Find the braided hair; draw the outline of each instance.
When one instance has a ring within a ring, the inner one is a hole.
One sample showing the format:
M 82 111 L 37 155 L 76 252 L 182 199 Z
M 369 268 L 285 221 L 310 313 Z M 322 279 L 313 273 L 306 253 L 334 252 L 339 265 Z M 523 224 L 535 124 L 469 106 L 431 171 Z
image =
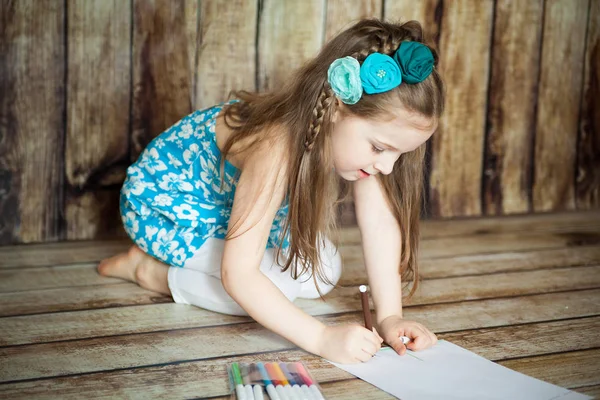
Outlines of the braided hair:
M 231 92 L 242 101 L 233 104 L 225 110 L 225 122 L 233 132 L 222 150 L 224 160 L 232 144 L 249 139 L 253 146 L 271 140 L 262 134 L 270 127 L 277 126 L 272 132 L 287 145 L 286 183 L 289 190 L 289 207 L 276 257 L 278 261 L 284 238 L 290 237 L 287 260 L 282 270 L 290 269 L 292 277 L 296 278 L 307 270 L 311 271 L 314 280 L 330 283 L 322 267 L 319 242 L 324 236 L 335 244 L 339 243 L 337 206 L 344 202 L 349 193 L 349 185 L 332 171 L 333 161 L 330 138 L 335 114 L 338 109 L 338 100 L 327 80 L 328 67 L 336 59 L 348 56 L 354 57 L 361 64 L 371 54 L 376 52 L 391 55 L 397 50 L 402 41 L 418 41 L 428 46 L 434 57 L 434 71 L 423 81 L 417 84 L 401 85 L 387 92 L 370 95 L 364 94 L 357 103 L 344 105 L 343 112 L 367 119 L 377 119 L 388 116 L 399 106 L 437 120 L 443 112 L 444 97 L 443 82 L 435 68 L 438 58 L 436 50 L 424 42 L 420 22 L 412 21 L 401 23 L 386 22 L 376 19 L 363 19 L 334 37 L 324 46 L 316 57 L 303 65 L 280 87 L 269 93 Z M 398 161 L 398 166 L 389 176 L 377 175 L 393 214 L 400 223 L 402 241 L 400 273 L 404 282 L 413 276 L 417 285 L 417 250 L 424 148 L 420 148 L 412 152 L 403 154 Z M 233 232 L 228 232 L 226 239 L 233 237 Z M 414 285 L 410 298 L 416 289 Z
M 349 55 L 361 63 L 372 53 L 380 53 L 392 56 L 399 47 L 402 41 L 408 40 L 413 41 L 422 41 L 422 29 L 420 25 L 417 21 L 410 21 L 406 23 L 394 30 L 389 30 L 383 23 L 379 26 L 372 24 L 377 20 L 365 20 L 361 29 L 361 22 L 352 27 L 358 31 L 365 30 L 369 38 L 369 46 L 354 52 Z M 312 112 L 312 119 L 307 134 L 305 145 L 306 151 L 310 152 L 314 146 L 315 142 L 320 131 L 325 114 L 334 115 L 337 104 L 334 93 L 326 79 L 324 77 L 324 83 Z

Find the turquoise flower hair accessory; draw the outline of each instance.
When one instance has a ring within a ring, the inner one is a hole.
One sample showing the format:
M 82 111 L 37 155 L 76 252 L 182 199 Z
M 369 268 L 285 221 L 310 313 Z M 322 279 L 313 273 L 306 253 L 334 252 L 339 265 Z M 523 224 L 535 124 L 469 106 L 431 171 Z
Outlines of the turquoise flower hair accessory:
M 355 58 L 349 56 L 337 59 L 330 64 L 328 71 L 328 81 L 334 93 L 346 104 L 355 104 L 361 98 L 363 90 L 360 77 L 360 64 Z
M 403 41 L 394 55 L 394 59 L 398 64 L 401 70 L 404 81 L 410 84 L 413 84 L 421 82 L 427 78 L 431 73 L 434 65 L 434 58 L 429 48 L 421 43 L 412 41 Z
M 398 65 L 391 56 L 380 53 L 371 53 L 364 61 L 360 69 L 360 76 L 364 91 L 368 94 L 382 93 L 390 90 L 399 85 L 402 81 L 402 74 Z
M 430 48 L 420 42 L 410 41 L 403 41 L 392 57 L 381 53 L 372 53 L 363 61 L 362 65 L 353 57 L 349 56 L 337 59 L 330 64 L 328 71 L 328 81 L 334 93 L 346 104 L 354 104 L 358 102 L 364 92 L 368 94 L 373 94 L 385 92 L 391 90 L 404 82 L 411 84 L 422 82 L 430 75 L 434 67 L 434 58 Z

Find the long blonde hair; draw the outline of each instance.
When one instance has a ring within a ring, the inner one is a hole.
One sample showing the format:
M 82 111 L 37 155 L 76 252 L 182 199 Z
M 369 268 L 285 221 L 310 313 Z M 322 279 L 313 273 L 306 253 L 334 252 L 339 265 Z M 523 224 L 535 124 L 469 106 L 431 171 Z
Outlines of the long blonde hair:
M 291 273 L 294 279 L 309 268 L 315 282 L 317 277 L 331 284 L 321 269 L 319 240 L 327 236 L 337 243 L 337 206 L 349 194 L 349 185 L 334 173 L 330 139 L 333 126 L 332 119 L 337 107 L 336 98 L 327 81 L 328 66 L 337 58 L 352 56 L 362 63 L 369 54 L 377 52 L 392 56 L 403 40 L 423 42 L 422 28 L 419 22 L 392 23 L 373 19 L 364 19 L 343 31 L 327 43 L 316 57 L 303 65 L 281 88 L 267 93 L 257 93 L 245 91 L 232 91 L 229 95 L 241 100 L 228 106 L 224 112 L 225 122 L 232 132 L 222 151 L 222 164 L 235 143 L 251 143 L 242 150 L 249 149 L 268 139 L 265 132 L 275 125 L 285 127 L 277 132 L 289 147 L 286 184 L 289 189 L 289 209 L 282 239 L 289 233 L 290 240 L 289 255 L 282 271 L 293 266 Z M 389 205 L 399 224 L 401 231 L 401 258 L 399 273 L 404 283 L 415 280 L 408 298 L 412 297 L 418 286 L 418 264 L 419 221 L 423 197 L 425 143 L 414 151 L 401 155 L 391 174 L 387 175 L 378 174 L 377 178 L 384 190 Z M 388 92 L 371 95 L 365 94 L 355 105 L 346 105 L 347 112 L 361 118 L 372 119 L 389 118 L 393 110 L 401 107 L 438 121 L 443 112 L 445 93 L 443 81 L 435 68 L 429 77 L 417 84 L 402 84 Z M 434 54 L 434 65 L 438 64 L 437 50 L 425 42 Z M 232 238 L 235 229 L 230 229 L 225 240 Z M 275 259 L 279 260 L 280 245 Z M 300 264 L 303 270 L 296 270 Z

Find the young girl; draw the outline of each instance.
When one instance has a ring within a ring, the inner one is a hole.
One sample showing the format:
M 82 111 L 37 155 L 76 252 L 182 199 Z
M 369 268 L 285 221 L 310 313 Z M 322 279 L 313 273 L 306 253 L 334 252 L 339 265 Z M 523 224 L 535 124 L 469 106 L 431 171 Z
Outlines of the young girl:
M 252 316 L 257 322 L 309 352 L 342 364 L 368 361 L 385 341 L 401 355 L 407 351 L 399 336 L 412 338 L 407 347 L 415 352 L 433 346 L 438 338 L 422 324 L 402 318 L 401 281 L 414 280 L 410 298 L 418 286 L 417 257 L 425 143 L 436 129 L 444 105 L 444 85 L 435 67 L 439 59 L 435 50 L 422 43 L 422 27 L 415 21 L 398 24 L 369 19 L 360 21 L 331 40 L 315 58 L 300 68 L 284 86 L 270 93 L 233 92 L 235 99 L 188 115 L 152 141 L 128 171 L 121 193 L 121 212 L 125 229 L 135 243 L 128 252 L 102 261 L 98 268 L 100 274 L 128 279 L 149 290 L 171 295 L 176 303 L 190 304 L 221 313 Z M 331 239 L 336 227 L 336 207 L 351 185 L 368 278 L 376 310 L 376 330 L 370 331 L 357 324 L 328 326 L 293 305 L 295 298 L 317 298 L 331 291 L 341 276 L 341 259 Z

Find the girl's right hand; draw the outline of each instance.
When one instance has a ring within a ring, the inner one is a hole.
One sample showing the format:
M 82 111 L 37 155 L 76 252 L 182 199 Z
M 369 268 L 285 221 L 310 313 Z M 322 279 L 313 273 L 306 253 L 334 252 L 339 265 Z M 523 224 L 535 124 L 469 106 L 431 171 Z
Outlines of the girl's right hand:
M 351 364 L 361 362 L 365 362 L 371 359 L 381 347 L 383 340 L 374 328 L 370 331 L 363 327 L 357 324 L 351 325 L 327 326 L 320 344 L 320 356 L 330 361 L 345 364 Z

